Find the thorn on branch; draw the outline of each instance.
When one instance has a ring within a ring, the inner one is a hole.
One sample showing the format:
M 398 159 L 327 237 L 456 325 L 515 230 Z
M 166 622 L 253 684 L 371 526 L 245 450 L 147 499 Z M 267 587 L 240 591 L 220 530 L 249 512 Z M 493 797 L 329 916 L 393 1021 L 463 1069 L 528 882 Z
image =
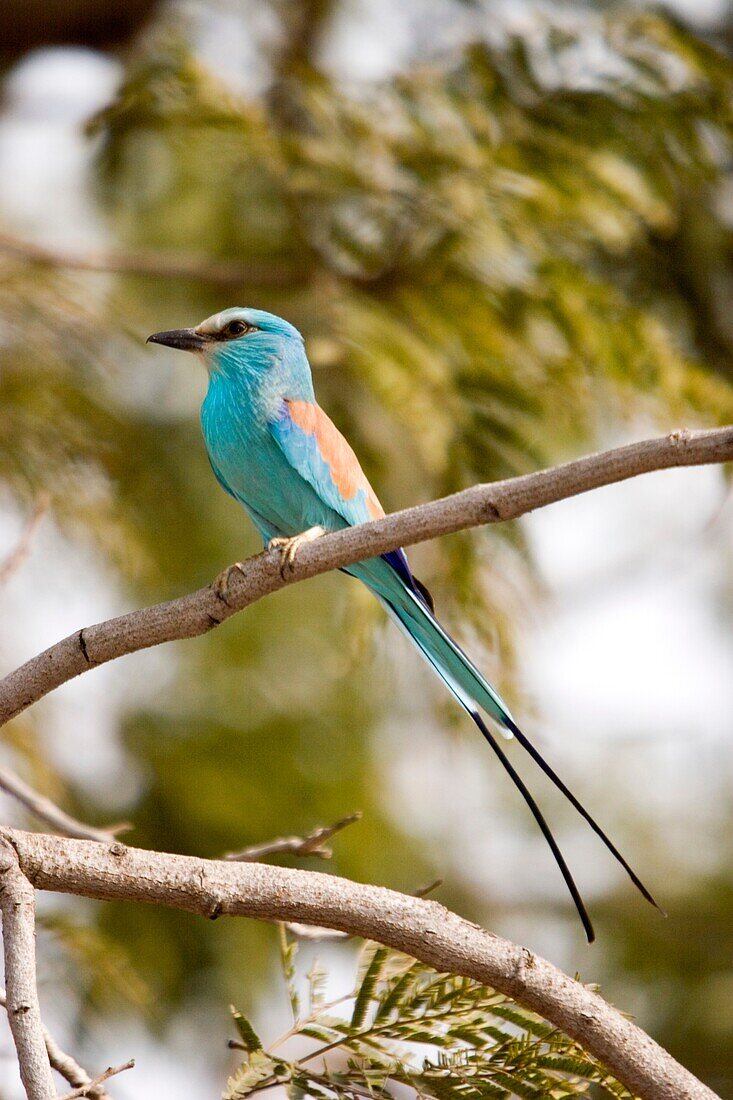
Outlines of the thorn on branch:
M 303 857 L 332 858 L 332 849 L 323 843 L 340 831 L 361 819 L 362 815 L 359 810 L 340 819 L 331 825 L 318 827 L 304 836 L 296 836 L 282 837 L 256 845 L 251 846 L 238 852 L 226 853 L 223 857 L 227 861 L 256 862 L 266 857 L 277 854 L 290 854 Z
M 414 891 L 414 896 L 418 898 L 423 898 L 427 896 L 443 884 L 443 879 L 439 878 L 432 882 Z

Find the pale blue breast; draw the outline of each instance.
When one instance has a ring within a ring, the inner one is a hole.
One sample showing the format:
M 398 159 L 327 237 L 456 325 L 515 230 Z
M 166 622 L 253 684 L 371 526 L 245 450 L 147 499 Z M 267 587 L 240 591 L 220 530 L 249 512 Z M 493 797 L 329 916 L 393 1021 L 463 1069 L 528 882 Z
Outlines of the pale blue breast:
M 212 375 L 201 413 L 203 435 L 214 472 L 226 490 L 244 505 L 265 541 L 274 536 L 291 536 L 317 524 L 331 530 L 345 526 L 344 520 L 324 504 L 312 487 L 290 465 L 271 432 L 264 413 L 259 412 L 245 381 L 222 375 Z

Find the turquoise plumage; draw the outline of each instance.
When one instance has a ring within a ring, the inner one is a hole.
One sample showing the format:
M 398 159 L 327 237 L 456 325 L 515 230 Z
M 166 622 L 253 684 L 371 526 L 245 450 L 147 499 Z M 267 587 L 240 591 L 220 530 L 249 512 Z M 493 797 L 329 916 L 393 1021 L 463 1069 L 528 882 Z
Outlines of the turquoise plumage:
M 266 545 L 282 545 L 285 563 L 293 558 L 302 540 L 365 522 L 385 514 L 349 445 L 316 402 L 309 363 L 300 333 L 285 320 L 263 311 L 234 307 L 210 317 L 195 328 L 153 334 L 149 341 L 198 353 L 209 370 L 209 385 L 200 416 L 208 455 L 217 481 L 246 509 Z M 549 844 L 581 917 L 589 942 L 594 938 L 593 928 L 570 871 L 534 799 L 480 712 L 493 718 L 507 738 L 515 737 L 594 829 L 650 903 L 655 901 L 614 845 L 522 732 L 498 693 L 436 620 L 430 595 L 412 573 L 402 549 L 345 568 L 370 589 L 479 728 L 526 801 Z

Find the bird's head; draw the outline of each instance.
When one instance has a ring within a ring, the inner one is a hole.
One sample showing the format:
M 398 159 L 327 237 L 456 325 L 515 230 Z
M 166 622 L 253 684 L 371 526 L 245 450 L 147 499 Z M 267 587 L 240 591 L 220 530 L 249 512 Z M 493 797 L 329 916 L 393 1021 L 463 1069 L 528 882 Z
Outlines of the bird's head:
M 209 371 L 232 369 L 254 371 L 265 369 L 276 360 L 280 360 L 289 349 L 302 348 L 302 338 L 297 329 L 284 319 L 264 311 L 249 308 L 231 307 L 211 316 L 193 328 L 165 331 L 152 334 L 146 341 L 196 353 L 203 357 Z

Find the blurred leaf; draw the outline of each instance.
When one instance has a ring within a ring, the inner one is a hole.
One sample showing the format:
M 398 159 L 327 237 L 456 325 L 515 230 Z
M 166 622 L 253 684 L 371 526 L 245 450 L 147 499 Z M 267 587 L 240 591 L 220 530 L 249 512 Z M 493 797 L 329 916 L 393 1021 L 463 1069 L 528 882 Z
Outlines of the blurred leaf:
M 293 938 L 289 937 L 285 924 L 279 923 L 279 942 L 281 963 L 287 989 L 294 1023 L 298 1024 L 300 1011 L 300 1001 L 295 982 L 295 962 L 297 951 L 297 941 Z
M 371 953 L 360 984 L 357 991 L 351 1022 L 351 1029 L 358 1029 L 362 1027 L 367 1012 L 374 997 L 375 990 L 381 976 L 383 966 L 389 955 L 388 949 L 384 947 L 376 947 Z

